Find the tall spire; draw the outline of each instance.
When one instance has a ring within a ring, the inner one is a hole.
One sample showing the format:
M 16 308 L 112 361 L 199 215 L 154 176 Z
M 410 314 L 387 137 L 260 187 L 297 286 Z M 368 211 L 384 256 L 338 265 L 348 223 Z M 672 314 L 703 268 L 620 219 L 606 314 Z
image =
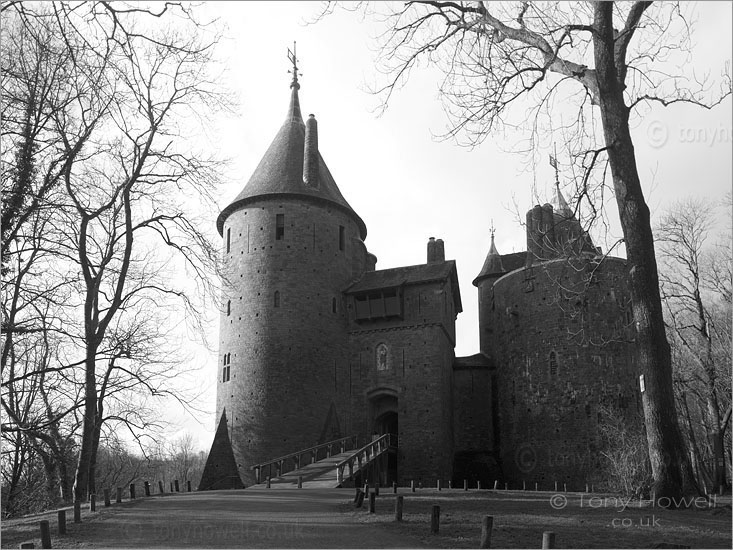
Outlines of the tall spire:
M 573 215 L 573 212 L 566 201 L 560 190 L 559 173 L 557 160 L 556 143 L 554 145 L 554 155 L 550 155 L 550 165 L 555 169 L 555 198 L 553 202 L 553 205 L 559 214 L 565 217 L 569 217 Z
M 290 86 L 292 90 L 290 103 L 288 111 L 287 120 L 293 120 L 298 121 L 303 125 L 301 110 L 299 102 L 298 91 L 300 89 L 300 85 L 298 81 L 298 77 L 300 74 L 298 71 L 296 51 L 296 43 L 294 40 L 293 50 L 288 49 L 288 59 L 292 62 L 293 68 L 287 72 L 292 73 L 292 80 Z

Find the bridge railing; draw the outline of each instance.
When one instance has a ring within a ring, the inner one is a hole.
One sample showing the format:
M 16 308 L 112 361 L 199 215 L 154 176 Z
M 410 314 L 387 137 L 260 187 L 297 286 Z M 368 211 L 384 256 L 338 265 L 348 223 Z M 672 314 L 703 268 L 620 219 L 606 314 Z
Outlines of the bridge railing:
M 276 458 L 269 461 L 257 464 L 251 466 L 251 470 L 254 470 L 257 483 L 263 482 L 262 476 L 263 472 L 267 470 L 267 477 L 273 478 L 273 465 L 275 468 L 275 478 L 290 471 L 301 468 L 303 463 L 302 458 L 306 457 L 310 459 L 310 463 L 314 463 L 319 460 L 318 455 L 321 454 L 321 458 L 326 458 L 332 455 L 334 449 L 338 449 L 339 454 L 351 449 L 355 448 L 358 444 L 358 436 L 353 435 L 327 442 Z
M 349 479 L 357 472 L 359 471 L 388 450 L 397 446 L 397 435 L 393 434 L 384 434 L 356 450 L 349 456 L 336 464 L 337 474 L 337 482 L 340 484 Z M 348 475 L 345 474 L 348 467 Z

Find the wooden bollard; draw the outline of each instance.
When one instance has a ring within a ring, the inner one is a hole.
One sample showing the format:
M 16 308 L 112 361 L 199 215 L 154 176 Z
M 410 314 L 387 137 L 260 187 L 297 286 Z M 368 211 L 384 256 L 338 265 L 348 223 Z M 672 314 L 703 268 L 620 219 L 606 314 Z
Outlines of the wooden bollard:
M 64 535 L 67 533 L 66 520 L 66 510 L 59 510 L 57 515 L 58 515 L 58 535 Z
M 357 494 L 355 503 L 355 507 L 357 508 L 361 508 L 363 504 L 365 494 L 361 489 L 357 489 Z
M 441 481 L 439 478 L 437 481 L 437 490 L 440 491 L 441 491 Z
M 377 496 L 379 496 L 380 486 L 378 482 L 375 486 L 374 494 Z
M 393 485 L 393 493 L 396 494 L 397 494 L 397 492 L 398 486 L 396 482 L 393 482 L 392 487 Z
M 179 481 L 177 478 L 174 482 L 175 492 L 180 492 Z
M 524 479 L 522 482 L 522 490 L 525 491 L 526 491 L 526 483 Z
M 589 493 L 589 486 L 586 482 L 585 488 L 585 492 L 588 493 Z
M 369 494 L 369 511 L 370 515 L 375 513 L 376 499 L 376 493 L 373 492 Z
M 371 492 L 369 490 L 370 488 L 368 483 L 365 483 L 364 486 L 363 490 L 366 496 L 367 495 Z
M 35 543 L 31 541 L 24 541 L 26 542 L 21 542 L 19 546 L 20 549 L 34 549 L 35 547 Z
M 448 483 L 448 487 L 449 489 L 453 489 L 453 487 L 452 480 L 449 480 Z
M 439 534 L 440 512 L 440 505 L 432 505 L 431 522 L 431 533 L 435 534 Z
M 74 523 L 81 523 L 81 501 L 79 500 L 75 500 L 74 503 Z
M 353 501 L 354 505 L 356 503 L 359 497 L 360 492 L 361 494 L 361 489 L 358 487 L 355 488 L 355 493 Z
M 505 482 L 505 486 L 504 489 L 507 490 L 508 490 L 508 482 Z
M 395 500 L 395 521 L 400 522 L 402 521 L 403 507 L 404 501 L 404 497 L 400 495 Z
M 480 549 L 486 549 L 490 548 L 491 541 L 491 537 L 493 525 L 493 516 L 484 516 L 482 521 L 482 525 L 481 536 L 479 546 Z
M 464 479 L 464 481 L 463 485 L 464 491 L 467 491 L 468 489 L 468 483 L 467 479 Z
M 538 484 L 539 483 L 535 482 L 535 491 L 538 491 Z
M 547 531 L 543 532 L 542 545 L 542 549 L 555 549 L 555 533 Z
M 146 497 L 150 497 L 151 496 L 150 485 L 148 481 L 145 481 L 144 484 L 144 493 Z
M 556 493 L 558 490 L 558 483 L 556 480 L 554 483 L 554 489 Z
M 303 488 L 302 487 L 302 476 L 298 476 L 297 487 L 299 489 Z
M 164 494 L 164 486 L 162 481 L 160 479 L 158 483 L 159 490 L 159 494 Z
M 104 505 L 105 507 L 109 507 L 111 506 L 110 495 L 110 490 L 106 487 L 103 491 L 104 499 Z
M 494 485 L 493 489 L 496 490 L 498 489 L 498 480 L 496 480 L 494 481 Z
M 414 480 L 411 480 L 411 492 L 415 493 L 414 492 L 416 491 L 415 487 L 415 483 Z
M 567 485 L 565 482 L 563 485 L 563 492 L 567 492 Z
M 192 488 L 191 481 L 189 480 L 187 480 L 187 492 L 192 492 Z
M 135 485 L 134 483 L 131 483 L 129 488 L 130 498 L 132 500 L 136 498 L 136 494 Z
M 52 548 L 51 543 L 49 520 L 41 520 L 39 524 L 40 524 L 41 539 L 41 548 L 48 549 Z
M 116 503 L 121 503 L 122 501 L 122 487 L 117 487 L 116 490 Z
M 266 488 L 270 489 L 271 487 L 271 480 L 269 476 L 266 479 Z
M 477 482 L 477 490 L 481 491 L 481 482 L 479 479 Z
M 95 512 L 96 510 L 96 494 L 92 494 L 94 493 L 90 494 L 90 510 L 91 512 Z

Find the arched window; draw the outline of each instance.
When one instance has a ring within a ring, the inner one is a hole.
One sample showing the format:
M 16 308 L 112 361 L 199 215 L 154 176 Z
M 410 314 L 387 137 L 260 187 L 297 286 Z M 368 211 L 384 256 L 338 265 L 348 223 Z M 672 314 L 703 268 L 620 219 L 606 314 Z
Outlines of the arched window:
M 549 371 L 551 376 L 553 376 L 557 375 L 558 366 L 556 353 L 552 350 L 549 355 Z
M 280 306 L 280 293 L 279 291 L 275 291 L 274 296 L 274 307 L 279 308 Z

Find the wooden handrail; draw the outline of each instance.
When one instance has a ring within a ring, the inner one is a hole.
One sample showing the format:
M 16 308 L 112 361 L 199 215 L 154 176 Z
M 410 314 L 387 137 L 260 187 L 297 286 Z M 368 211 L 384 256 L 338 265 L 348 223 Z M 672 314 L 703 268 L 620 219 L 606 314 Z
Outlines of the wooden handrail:
M 282 465 L 286 460 L 295 459 L 299 463 L 299 459 L 302 455 L 312 453 L 315 459 L 319 450 L 326 448 L 331 448 L 335 446 L 346 445 L 351 442 L 355 447 L 358 443 L 358 436 L 352 435 L 335 440 L 320 444 L 272 459 L 268 461 L 251 466 L 250 469 L 256 472 L 257 483 L 261 482 L 261 473 L 263 468 L 274 465 Z
M 378 456 L 389 449 L 393 435 L 388 433 L 383 435 L 351 453 L 351 455 L 336 464 L 337 478 L 338 484 L 344 481 L 343 477 L 345 466 L 350 465 L 350 476 L 353 475 L 353 464 L 356 459 L 359 463 L 359 467 L 362 467 L 370 462 Z M 364 461 L 359 457 L 364 454 Z

